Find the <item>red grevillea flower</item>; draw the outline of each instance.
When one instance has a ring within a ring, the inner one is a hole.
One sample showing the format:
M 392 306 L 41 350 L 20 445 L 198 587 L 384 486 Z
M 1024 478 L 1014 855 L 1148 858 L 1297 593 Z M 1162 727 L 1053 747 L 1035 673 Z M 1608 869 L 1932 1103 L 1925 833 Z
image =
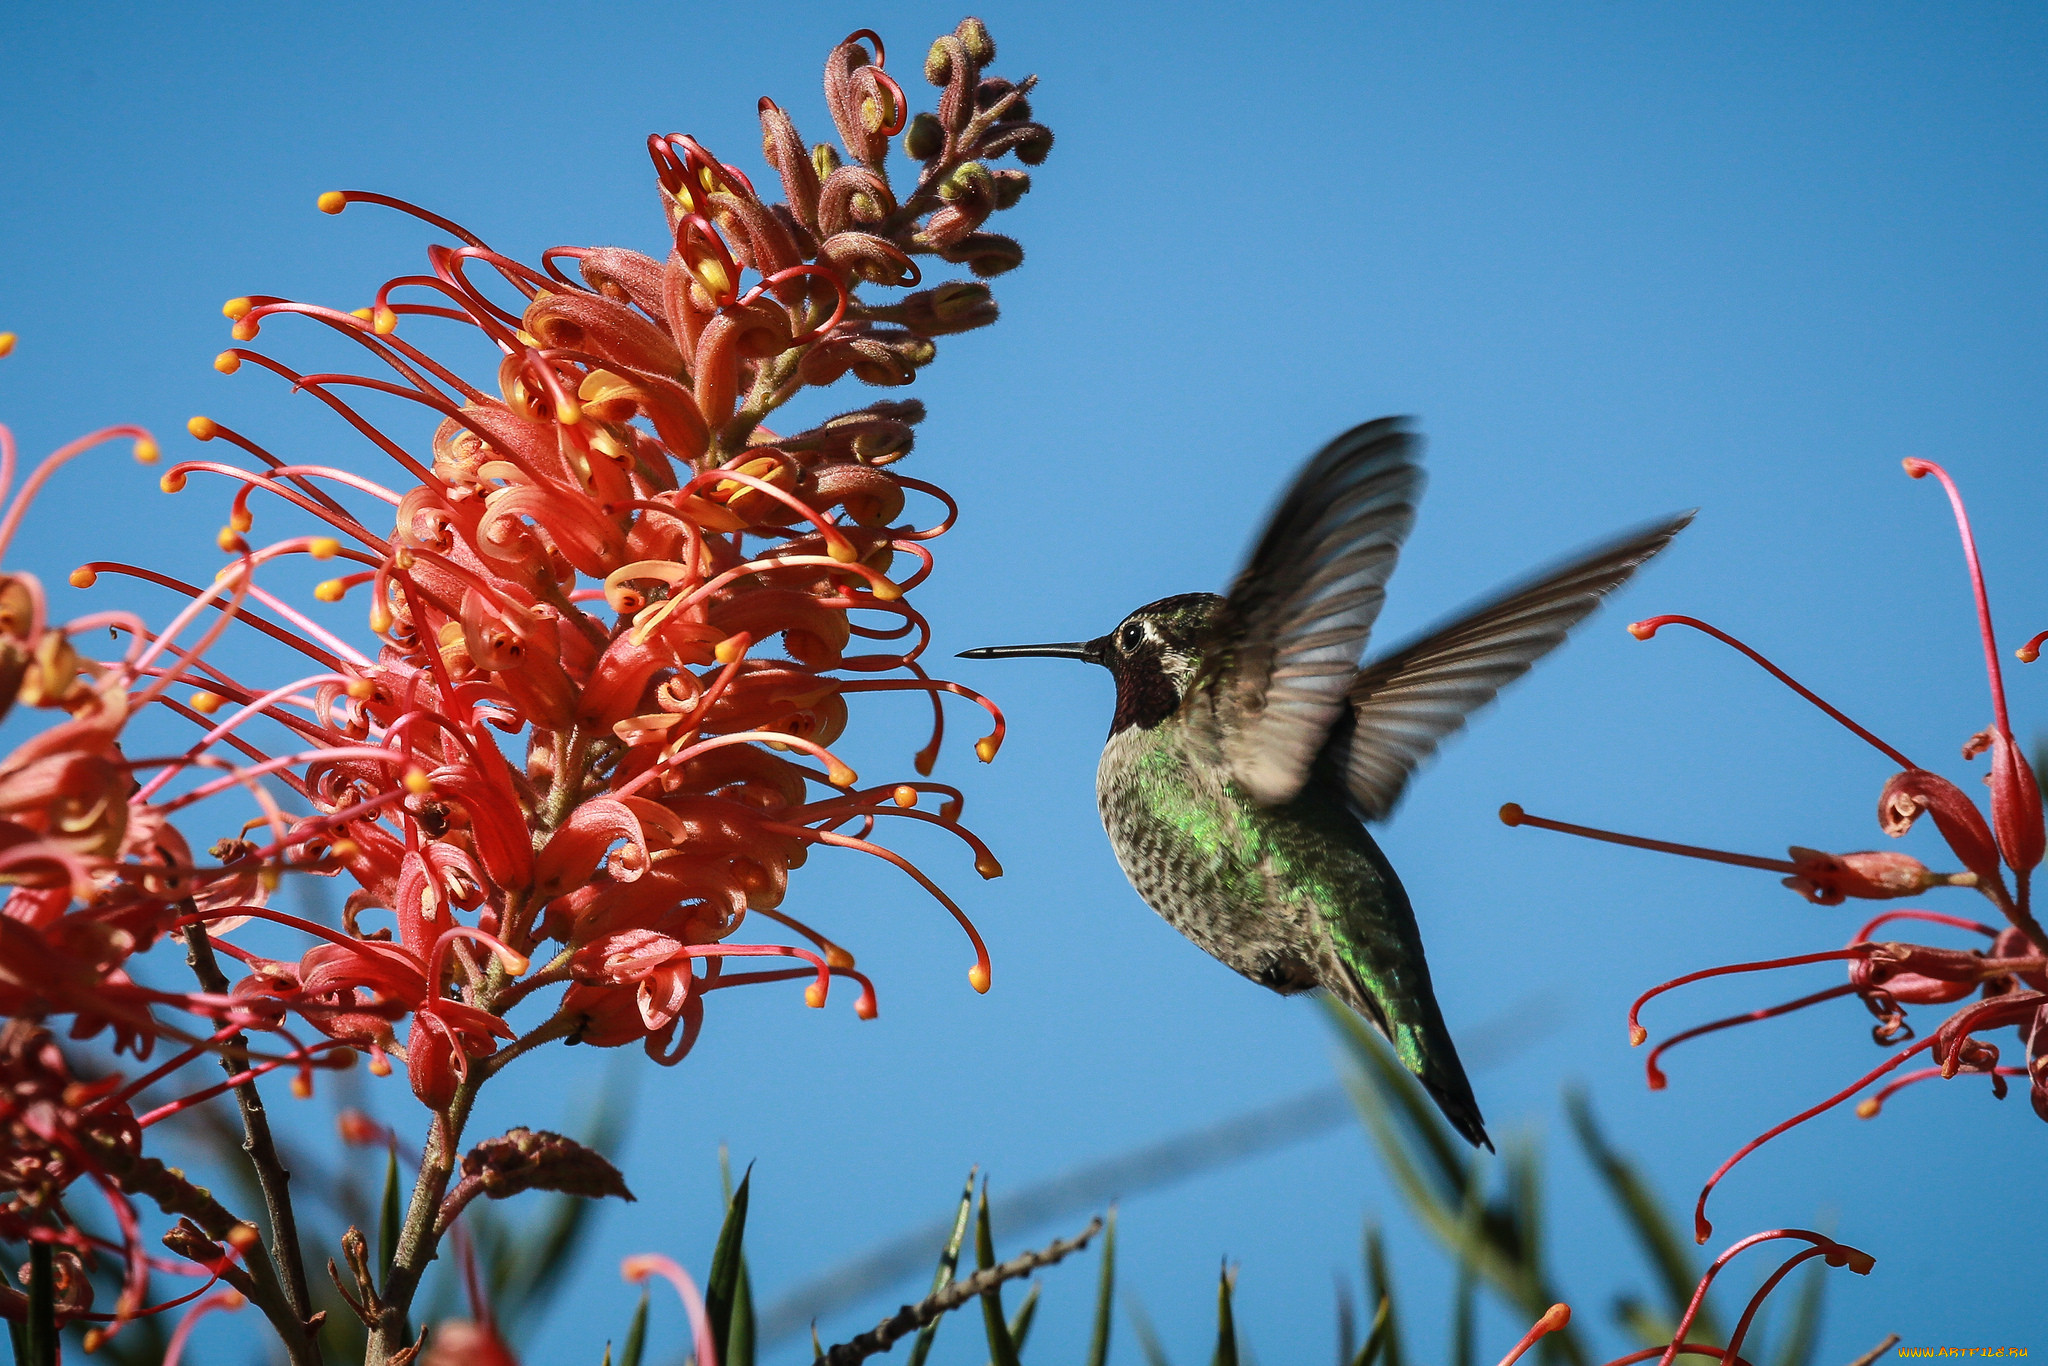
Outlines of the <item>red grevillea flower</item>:
M 1869 1275 L 1875 1260 L 1862 1251 L 1805 1229 L 1772 1229 L 1742 1238 L 1722 1252 L 1702 1275 L 1669 1343 L 1644 1349 L 1609 1360 L 1604 1366 L 1632 1366 L 1655 1359 L 1659 1366 L 1668 1366 L 1680 1355 L 1719 1357 L 1722 1366 L 1749 1366 L 1739 1352 L 1765 1300 L 1797 1266 L 1818 1258 L 1831 1267 L 1846 1267 L 1857 1275 Z M 1687 1342 L 1688 1335 L 1712 1285 L 1725 1267 L 1743 1251 L 1778 1240 L 1805 1244 L 1762 1281 L 1745 1306 L 1725 1347 Z M 1557 1303 L 1539 1319 L 1499 1366 L 1511 1366 L 1544 1336 L 1564 1327 L 1571 1319 L 1569 1306 Z
M 1972 888 L 1995 908 L 1998 924 L 1920 908 L 1887 910 L 1865 923 L 1844 947 L 1766 961 L 1719 966 L 1684 975 L 1642 994 L 1629 1013 L 1631 1043 L 1640 1044 L 1649 1036 L 1636 1019 L 1644 1004 L 1665 991 L 1710 977 L 1830 963 L 1843 964 L 1848 981 L 1784 1002 L 1678 1031 L 1651 1051 L 1646 1068 L 1652 1089 L 1666 1085 L 1660 1061 L 1668 1049 L 1691 1038 L 1846 997 L 1857 998 L 1875 1019 L 1871 1036 L 1892 1051 L 1885 1060 L 1831 1096 L 1766 1131 L 1732 1155 L 1703 1187 L 1696 1212 L 1696 1234 L 1703 1243 L 1711 1232 L 1704 1205 L 1715 1184 L 1749 1152 L 1785 1131 L 1885 1082 L 1856 1106 L 1860 1115 L 1873 1118 L 1892 1094 L 1913 1082 L 1970 1073 L 1988 1077 L 1993 1096 L 2005 1097 L 2008 1077 L 2027 1076 L 2035 1112 L 2048 1121 L 2048 941 L 2031 901 L 2031 878 L 2044 852 L 2042 799 L 2034 773 L 2012 734 L 1985 583 L 1961 495 L 1946 472 L 1931 462 L 1909 459 L 1904 466 L 1915 479 L 1933 474 L 1947 493 L 1959 529 L 1988 673 L 1992 723 L 1969 737 L 1961 751 L 1966 761 L 1989 753 L 1988 800 L 1982 807 L 1954 783 L 1918 765 L 1733 636 L 1691 617 L 1660 615 L 1628 628 L 1645 641 L 1672 624 L 1698 629 L 1737 649 L 1899 766 L 1878 795 L 1878 825 L 1888 836 L 1901 836 L 1923 815 L 1930 819 L 1962 869 L 1939 873 L 1902 854 L 1879 851 L 1833 855 L 1795 845 L 1783 861 L 1598 830 L 1531 815 L 1512 803 L 1501 810 L 1503 820 L 1625 845 L 1782 873 L 1784 884 L 1816 904 L 1916 897 L 1942 886 Z M 1964 948 L 1875 939 L 1880 927 L 1937 926 L 1976 935 L 1983 942 Z M 1908 1007 L 1955 1007 L 1931 1034 L 1917 1040 Z M 1999 1046 L 1980 1036 L 2011 1027 L 2027 1059 L 2024 1067 L 2004 1064 Z M 1930 1065 L 1903 1074 L 1897 1069 L 1924 1052 Z M 2037 657 L 2041 636 L 2017 652 L 2024 661 Z
M 168 651 L 204 688 L 177 707 L 204 731 L 142 788 L 167 810 L 264 775 L 293 789 L 315 815 L 272 818 L 269 842 L 240 841 L 178 923 L 225 927 L 251 916 L 300 929 L 317 940 L 296 964 L 219 946 L 249 967 L 231 1006 L 273 1027 L 293 1016 L 333 1041 L 406 1062 L 421 1100 L 445 1110 L 475 1065 L 516 1035 L 502 1017 L 549 987 L 562 992 L 525 1041 L 640 1042 L 664 1063 L 688 1051 L 714 989 L 802 978 L 808 1004 L 825 1005 L 835 976 L 854 979 L 860 1016 L 876 1013 L 874 990 L 839 943 L 784 910 L 790 874 L 819 844 L 864 851 L 894 863 L 949 910 L 972 941 L 974 988 L 991 981 L 986 948 L 967 918 L 924 872 L 871 838 L 883 817 L 932 823 L 959 836 L 983 877 L 1001 866 L 959 820 L 961 793 L 928 780 L 864 786 L 832 750 L 858 693 L 913 689 L 933 699 L 934 729 L 916 764 L 929 774 L 942 737 L 938 698 L 947 691 L 980 703 L 995 722 L 975 751 L 990 760 L 1002 740 L 1001 715 L 984 699 L 921 668 L 930 628 L 906 597 L 932 570 L 927 543 L 954 517 L 943 491 L 897 472 L 924 411 L 916 401 L 880 401 L 788 435 L 763 423 L 800 390 L 851 375 L 869 384 L 905 385 L 935 353 L 934 338 L 994 321 L 987 286 L 958 280 L 871 302 L 862 290 L 920 285 L 919 257 L 959 262 L 985 277 L 1017 265 L 1022 250 L 982 226 L 1028 189 L 1028 177 L 987 164 L 1006 153 L 1036 163 L 1051 144 L 1019 86 L 981 74 L 994 46 L 972 19 L 934 44 L 925 74 L 944 94 L 914 128 L 873 33 L 855 33 L 827 61 L 826 95 L 846 152 L 808 151 L 786 113 L 763 100 L 764 153 L 783 183 L 783 203 L 681 133 L 649 139 L 668 250 L 659 257 L 613 247 L 556 247 L 526 266 L 444 218 L 377 193 L 323 194 L 324 212 L 370 203 L 407 212 L 446 235 L 421 273 L 390 279 L 354 312 L 258 295 L 225 306 L 239 344 L 279 318 L 312 322 L 359 346 L 381 374 L 302 373 L 244 344 L 221 354 L 218 370 L 262 367 L 315 397 L 400 465 L 392 486 L 338 467 L 291 463 L 209 417 L 192 419 L 191 434 L 253 455 L 257 467 L 194 459 L 166 471 L 166 491 L 208 474 L 237 484 L 221 543 L 250 566 L 295 553 L 338 559 L 346 571 L 314 592 L 324 604 L 367 593 L 371 651 L 250 579 L 229 615 L 304 656 L 312 673 L 272 688 Z M 265 909 L 262 891 L 288 869 L 350 875 L 344 925 L 323 928 Z M 430 449 L 418 456 L 353 405 L 362 393 L 407 401 L 436 419 Z M 257 492 L 314 521 L 314 534 L 251 551 Z M 424 348 L 432 333 L 479 341 L 495 364 L 478 383 Z M 891 188 L 885 160 L 899 133 L 925 168 L 906 194 Z M 135 574 L 199 600 L 201 591 L 136 566 L 95 562 L 73 575 Z M 733 941 L 754 915 L 796 933 L 796 945 Z M 909 516 L 910 496 L 941 509 L 932 526 Z M 736 971 L 738 958 L 790 960 Z

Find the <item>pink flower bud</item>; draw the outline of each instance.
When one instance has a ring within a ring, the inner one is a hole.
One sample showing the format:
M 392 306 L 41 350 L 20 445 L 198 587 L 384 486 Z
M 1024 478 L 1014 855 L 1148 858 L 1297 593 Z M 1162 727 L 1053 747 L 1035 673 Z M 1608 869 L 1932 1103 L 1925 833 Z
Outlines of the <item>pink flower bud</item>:
M 1992 771 L 1990 777 L 1992 825 L 2006 862 L 2017 873 L 2025 874 L 2042 861 L 2048 838 L 2044 830 L 2042 799 L 2033 770 L 2008 732 L 1998 731 L 1992 737 Z
M 1788 851 L 1799 873 L 1783 882 L 1815 904 L 1838 905 L 1848 898 L 1887 899 L 1914 896 L 1944 881 L 1918 860 L 1905 854 L 1868 851 L 1837 855 L 1793 845 Z

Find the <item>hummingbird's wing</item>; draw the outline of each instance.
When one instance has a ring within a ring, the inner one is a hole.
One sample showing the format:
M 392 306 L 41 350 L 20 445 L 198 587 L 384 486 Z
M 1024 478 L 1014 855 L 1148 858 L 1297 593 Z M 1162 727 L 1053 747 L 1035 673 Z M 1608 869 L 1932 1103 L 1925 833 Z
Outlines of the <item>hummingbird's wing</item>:
M 1413 520 L 1424 477 L 1416 462 L 1421 442 L 1394 417 L 1363 424 L 1332 441 L 1305 467 L 1283 499 L 1215 617 L 1203 650 L 1203 674 L 1189 690 L 1187 716 L 1213 744 L 1240 785 L 1261 805 L 1288 801 L 1298 792 L 1346 703 L 1346 691 L 1384 598 L 1385 585 Z
M 1350 713 L 1333 728 L 1326 752 L 1361 818 L 1380 821 L 1391 814 L 1415 768 L 1472 713 L 1564 640 L 1570 630 L 1692 520 L 1690 511 L 1630 534 L 1556 570 L 1510 590 L 1427 637 L 1366 666 L 1349 685 Z

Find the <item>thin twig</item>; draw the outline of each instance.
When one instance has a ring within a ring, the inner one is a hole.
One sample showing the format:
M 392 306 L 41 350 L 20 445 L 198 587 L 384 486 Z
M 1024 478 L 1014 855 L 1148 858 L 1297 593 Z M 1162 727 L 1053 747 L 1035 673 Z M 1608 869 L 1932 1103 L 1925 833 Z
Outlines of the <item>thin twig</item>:
M 1849 1366 L 1870 1366 L 1901 1341 L 1900 1335 L 1894 1333 L 1889 1335 L 1875 1347 L 1850 1363 Z
M 890 1350 L 896 1341 L 1000 1285 L 1057 1262 L 1083 1248 L 1104 1226 L 1099 1215 L 1073 1239 L 1057 1240 L 1041 1250 L 1031 1251 L 952 1283 L 915 1305 L 905 1305 L 875 1328 L 845 1343 L 832 1346 L 818 1359 L 825 1366 L 851 1366 L 871 1355 Z
M 288 1186 L 290 1175 L 278 1155 L 260 1094 L 253 1079 L 234 1087 L 245 1133 L 243 1145 L 266 1204 L 270 1233 L 270 1252 L 276 1263 L 285 1306 L 298 1327 L 297 1334 L 284 1335 L 292 1366 L 319 1366 L 323 1359 Z M 190 964 L 204 991 L 226 995 L 230 984 L 216 961 L 205 924 L 194 922 L 184 932 Z M 250 1069 L 244 1034 L 235 1034 L 220 1048 L 220 1064 L 230 1077 L 242 1075 Z

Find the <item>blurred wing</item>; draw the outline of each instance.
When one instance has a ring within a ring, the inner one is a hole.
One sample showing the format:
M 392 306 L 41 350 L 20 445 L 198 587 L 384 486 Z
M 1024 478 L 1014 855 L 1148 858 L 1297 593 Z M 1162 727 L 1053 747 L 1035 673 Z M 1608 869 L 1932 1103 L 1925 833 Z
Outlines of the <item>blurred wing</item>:
M 1415 768 L 1472 713 L 1564 640 L 1569 631 L 1692 520 L 1692 511 L 1642 530 L 1490 602 L 1430 636 L 1364 667 L 1350 686 L 1350 715 L 1333 731 L 1327 753 L 1362 818 L 1379 821 L 1391 814 Z
M 1293 798 L 1346 706 L 1346 696 L 1404 538 L 1412 526 L 1424 477 L 1416 464 L 1420 441 L 1390 417 L 1356 427 L 1327 445 L 1296 478 L 1218 612 L 1203 650 L 1203 676 L 1190 691 L 1190 719 L 1204 727 L 1237 781 L 1262 805 Z

